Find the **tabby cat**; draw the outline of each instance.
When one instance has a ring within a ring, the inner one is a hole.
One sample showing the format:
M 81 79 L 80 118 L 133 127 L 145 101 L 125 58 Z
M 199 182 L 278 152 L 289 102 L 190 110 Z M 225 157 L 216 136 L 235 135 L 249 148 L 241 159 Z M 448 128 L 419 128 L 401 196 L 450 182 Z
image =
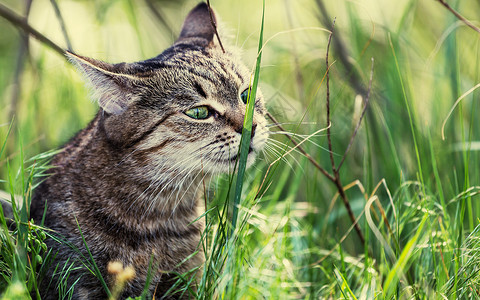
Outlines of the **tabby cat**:
M 114 284 L 114 278 L 107 270 L 108 262 L 117 261 L 135 269 L 135 277 L 126 286 L 120 297 L 139 296 L 144 289 L 151 258 L 155 267 L 149 290 L 156 298 L 161 298 L 174 282 L 172 273 L 183 273 L 201 265 L 204 258 L 199 244 L 203 226 L 202 221 L 195 221 L 204 209 L 199 198 L 205 175 L 232 170 L 237 158 L 251 73 L 240 61 L 233 49 L 220 47 L 212 23 L 216 21 L 205 3 L 200 3 L 187 16 L 177 41 L 157 57 L 136 63 L 110 64 L 67 52 L 69 60 L 81 71 L 92 88 L 100 109 L 93 121 L 73 138 L 52 161 L 52 173 L 35 191 L 32 207 L 32 217 L 39 223 L 46 207 L 45 226 L 54 230 L 63 243 L 49 239 L 47 245 L 58 254 L 40 286 L 42 299 L 55 299 L 59 297 L 58 286 L 73 287 L 73 299 L 106 299 L 106 293 L 99 280 L 78 261 L 90 259 L 81 234 L 109 288 Z M 251 165 L 268 138 L 262 93 L 257 92 L 250 149 L 247 164 Z M 72 263 L 68 278 L 63 277 L 62 270 L 67 270 Z

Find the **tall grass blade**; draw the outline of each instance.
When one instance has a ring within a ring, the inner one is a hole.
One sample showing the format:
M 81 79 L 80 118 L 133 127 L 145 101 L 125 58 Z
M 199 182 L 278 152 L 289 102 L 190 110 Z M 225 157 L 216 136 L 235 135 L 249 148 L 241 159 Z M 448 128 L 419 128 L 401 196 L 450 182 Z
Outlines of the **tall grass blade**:
M 2 146 L 0 150 L 0 157 L 1 157 L 4 151 L 7 144 L 8 139 L 9 135 L 10 135 L 14 120 L 13 119 L 10 123 L 9 128 L 8 128 L 6 136 Z
M 399 257 L 396 263 L 393 268 L 389 272 L 385 281 L 384 288 L 385 293 L 386 291 L 386 299 L 391 299 L 392 295 L 398 287 L 397 284 L 401 275 L 404 274 L 405 268 L 414 251 L 421 234 L 424 226 L 428 218 L 428 214 L 424 214 L 421 222 L 418 227 L 417 231 L 413 238 L 409 240 Z
M 100 282 L 106 293 L 109 299 L 113 296 L 112 295 L 106 283 L 101 274 L 100 270 L 97 265 L 91 252 L 87 244 L 78 222 L 76 218 L 75 217 L 76 224 L 77 222 L 77 227 L 81 236 L 83 242 L 93 266 L 93 270 L 92 270 L 95 275 Z
M 407 111 L 409 119 L 409 123 L 413 141 L 417 162 L 418 171 L 418 175 L 422 184 L 423 192 L 425 196 L 425 183 L 423 177 L 423 173 L 422 169 L 421 158 L 419 150 L 419 146 L 417 141 L 414 123 L 415 117 L 410 107 L 411 105 L 409 102 L 403 78 L 393 43 L 390 34 L 389 36 L 389 42 L 394 60 L 396 69 L 400 82 L 403 97 Z
M 343 275 L 338 269 L 339 268 L 335 267 L 334 272 L 337 279 L 341 283 L 340 285 L 341 291 L 345 299 L 350 299 L 357 300 L 357 298 L 354 294 L 349 285 L 347 281 Z
M 256 63 L 252 85 L 249 90 L 243 126 L 239 152 L 239 159 L 234 198 L 233 205 L 232 228 L 232 232 L 235 230 L 238 216 L 238 206 L 240 201 L 243 185 L 245 170 L 250 147 L 252 129 L 253 117 L 257 88 L 260 72 L 260 68 L 262 55 L 264 22 L 265 10 L 265 0 L 263 0 L 262 21 L 261 25 L 258 49 Z

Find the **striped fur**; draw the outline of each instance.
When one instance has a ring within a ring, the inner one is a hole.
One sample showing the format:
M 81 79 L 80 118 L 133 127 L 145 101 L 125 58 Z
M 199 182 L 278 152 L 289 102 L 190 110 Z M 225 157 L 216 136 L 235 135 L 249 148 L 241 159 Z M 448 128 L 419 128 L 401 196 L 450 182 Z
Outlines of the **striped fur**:
M 53 274 L 53 269 L 57 263 L 60 269 L 74 261 L 78 269 L 72 270 L 65 285 L 70 286 L 78 279 L 74 293 L 74 299 L 103 299 L 106 295 L 97 278 L 88 273 L 81 263 L 81 255 L 87 256 L 78 226 L 94 258 L 109 286 L 113 284 L 114 279 L 106 270 L 109 261 L 119 261 L 135 268 L 136 276 L 126 287 L 121 298 L 140 295 L 144 288 L 150 259 L 153 256 L 154 276 L 149 290 L 159 298 L 171 287 L 174 272 L 182 273 L 201 265 L 203 257 L 199 243 L 204 224 L 200 221 L 193 222 L 204 210 L 197 198 L 202 188 L 202 181 L 210 174 L 226 172 L 233 169 L 239 145 L 245 109 L 239 95 L 249 86 L 250 73 L 233 51 L 227 49 L 225 53 L 216 45 L 207 6 L 202 3 L 192 10 L 186 19 L 180 37 L 173 46 L 154 58 L 136 63 L 109 64 L 70 53 L 69 58 L 83 74 L 93 90 L 100 109 L 94 120 L 73 138 L 53 160 L 54 174 L 47 178 L 36 190 L 32 206 L 33 219 L 40 220 L 46 203 L 47 211 L 45 225 L 53 230 L 67 242 L 61 244 L 50 239 L 47 246 L 58 253 L 55 262 L 46 277 L 55 279 L 47 290 L 48 280 L 42 282 L 43 299 L 56 299 L 59 293 L 56 289 L 62 274 Z M 262 94 L 257 92 L 251 147 L 247 165 L 252 165 L 256 155 L 263 147 L 268 136 Z M 213 116 L 204 120 L 193 119 L 184 113 L 189 109 L 204 105 L 210 107 Z M 179 263 L 194 253 L 198 253 L 184 263 Z

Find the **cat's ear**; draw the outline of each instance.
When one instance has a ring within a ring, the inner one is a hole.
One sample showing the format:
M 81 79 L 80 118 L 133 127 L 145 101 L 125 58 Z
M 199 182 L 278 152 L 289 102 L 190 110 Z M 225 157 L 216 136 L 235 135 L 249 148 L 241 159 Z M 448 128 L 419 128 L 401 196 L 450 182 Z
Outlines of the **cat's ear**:
M 192 9 L 186 18 L 183 24 L 179 39 L 178 38 L 177 42 L 182 41 L 180 42 L 186 41 L 194 44 L 198 44 L 203 46 L 207 46 L 212 44 L 215 32 L 215 30 L 212 24 L 212 21 L 216 23 L 216 20 L 214 12 L 209 10 L 208 4 L 202 2 Z
M 90 58 L 74 54 L 74 53 L 67 51 L 66 54 L 68 58 L 85 77 L 93 89 L 93 96 L 103 110 L 111 114 L 120 114 L 126 110 L 129 104 L 135 100 L 135 95 L 132 91 L 131 83 L 133 79 L 132 76 L 122 72 L 122 67 L 126 64 L 114 65 Z

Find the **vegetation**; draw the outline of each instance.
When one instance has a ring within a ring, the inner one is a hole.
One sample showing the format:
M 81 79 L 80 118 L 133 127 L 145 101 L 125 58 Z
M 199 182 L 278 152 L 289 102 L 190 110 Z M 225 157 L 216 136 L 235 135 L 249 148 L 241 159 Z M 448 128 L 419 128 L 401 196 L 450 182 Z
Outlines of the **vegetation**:
M 231 34 L 229 42 L 242 48 L 244 58 L 255 71 L 260 35 L 264 37 L 259 83 L 271 114 L 281 126 L 272 121 L 272 135 L 262 160 L 244 173 L 242 195 L 234 188 L 241 185 L 227 175 L 212 181 L 205 197 L 208 203 L 203 247 L 207 258 L 197 291 L 185 290 L 198 298 L 251 299 L 265 298 L 398 299 L 480 299 L 479 252 L 480 226 L 480 128 L 479 124 L 480 36 L 477 31 L 479 2 L 451 0 L 447 6 L 472 22 L 471 26 L 453 14 L 442 1 L 339 1 L 303 0 L 265 1 L 265 23 L 262 27 L 262 6 L 260 1 L 215 1 L 211 3 Z M 80 77 L 64 58 L 45 43 L 30 39 L 27 44 L 18 26 L 6 21 L 2 12 L 0 50 L 0 189 L 19 195 L 24 204 L 15 210 L 16 231 L 8 231 L 5 219 L 0 213 L 0 294 L 5 300 L 36 294 L 36 284 L 53 253 L 45 251 L 43 241 L 50 231 L 41 228 L 41 221 L 29 222 L 27 209 L 35 178 L 47 171 L 51 149 L 56 149 L 91 119 L 96 111 L 96 104 L 91 102 Z M 30 1 L 2 0 L 0 8 L 9 7 L 19 15 L 28 16 L 28 24 L 57 44 L 81 54 L 112 62 L 142 60 L 156 55 L 173 42 L 181 27 L 181 17 L 197 2 L 157 0 L 78 1 L 72 0 Z M 231 206 L 235 201 L 238 217 L 233 232 Z M 190 282 L 193 272 L 179 275 L 179 280 Z

